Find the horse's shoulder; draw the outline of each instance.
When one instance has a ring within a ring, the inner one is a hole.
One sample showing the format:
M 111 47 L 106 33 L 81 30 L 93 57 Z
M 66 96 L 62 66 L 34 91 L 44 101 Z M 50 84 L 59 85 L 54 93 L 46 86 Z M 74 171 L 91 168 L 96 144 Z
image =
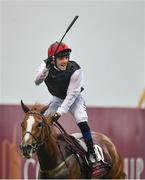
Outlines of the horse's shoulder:
M 57 134 L 56 137 L 57 144 L 61 145 L 59 146 L 64 146 L 64 147 L 68 146 L 68 144 L 64 136 L 64 134 Z

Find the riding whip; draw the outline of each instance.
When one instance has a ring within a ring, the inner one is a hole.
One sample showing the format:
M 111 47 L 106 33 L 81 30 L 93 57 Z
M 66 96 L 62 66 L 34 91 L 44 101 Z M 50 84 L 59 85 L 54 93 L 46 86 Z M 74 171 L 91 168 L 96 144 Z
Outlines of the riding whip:
M 80 16 L 75 16 L 71 23 L 68 27 L 66 31 L 59 42 L 57 47 L 54 53 L 54 57 L 62 41 L 67 33 L 73 25 L 78 18 Z

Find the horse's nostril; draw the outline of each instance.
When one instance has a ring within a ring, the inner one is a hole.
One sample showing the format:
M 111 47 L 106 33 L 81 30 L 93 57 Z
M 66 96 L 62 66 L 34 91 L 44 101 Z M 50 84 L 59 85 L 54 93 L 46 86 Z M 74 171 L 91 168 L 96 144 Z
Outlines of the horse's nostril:
M 29 151 L 30 150 L 32 149 L 32 145 L 28 144 L 27 143 L 26 147 Z
M 24 152 L 30 152 L 32 148 L 32 145 L 28 144 L 22 144 L 24 145 L 20 145 L 20 149 Z

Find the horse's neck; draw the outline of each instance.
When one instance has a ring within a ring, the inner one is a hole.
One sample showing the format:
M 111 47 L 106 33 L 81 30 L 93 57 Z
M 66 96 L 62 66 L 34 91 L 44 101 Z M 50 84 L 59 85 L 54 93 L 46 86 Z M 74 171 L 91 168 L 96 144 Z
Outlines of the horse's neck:
M 50 136 L 46 142 L 41 146 L 39 148 L 37 152 L 38 158 L 40 165 L 41 170 L 47 170 L 55 168 L 60 162 L 60 155 L 58 147 L 56 143 L 56 140 L 52 137 L 54 136 Z

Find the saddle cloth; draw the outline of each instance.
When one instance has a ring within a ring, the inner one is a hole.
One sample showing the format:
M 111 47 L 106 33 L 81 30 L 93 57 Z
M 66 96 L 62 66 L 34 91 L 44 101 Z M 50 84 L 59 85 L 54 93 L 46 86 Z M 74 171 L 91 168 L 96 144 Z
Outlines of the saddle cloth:
M 88 166 L 87 169 L 88 167 L 88 172 L 86 173 L 90 174 L 91 177 L 96 178 L 101 178 L 107 173 L 110 168 L 111 165 L 108 163 L 106 161 L 105 155 L 103 150 L 97 143 L 96 145 L 95 143 L 94 148 L 96 154 L 97 160 L 95 164 L 94 163 L 92 167 L 90 167 L 86 157 L 85 155 L 85 159 L 82 160 L 87 162 L 84 163 Z M 72 137 L 78 142 L 78 143 L 82 148 L 84 151 L 86 155 L 87 149 L 85 142 L 83 141 L 83 137 L 81 133 L 74 133 L 69 136 Z M 78 157 L 79 161 L 81 161 L 80 158 L 79 159 Z M 76 152 L 77 154 L 77 151 Z M 80 163 L 81 165 L 81 162 Z
M 95 144 L 94 147 L 97 159 L 97 161 L 101 161 L 105 162 L 104 154 L 102 149 L 99 145 Z M 73 136 L 78 142 L 85 151 L 86 152 L 87 152 L 87 148 L 85 142 L 82 140 L 83 138 L 81 134 L 82 133 L 74 133 L 70 135 Z

